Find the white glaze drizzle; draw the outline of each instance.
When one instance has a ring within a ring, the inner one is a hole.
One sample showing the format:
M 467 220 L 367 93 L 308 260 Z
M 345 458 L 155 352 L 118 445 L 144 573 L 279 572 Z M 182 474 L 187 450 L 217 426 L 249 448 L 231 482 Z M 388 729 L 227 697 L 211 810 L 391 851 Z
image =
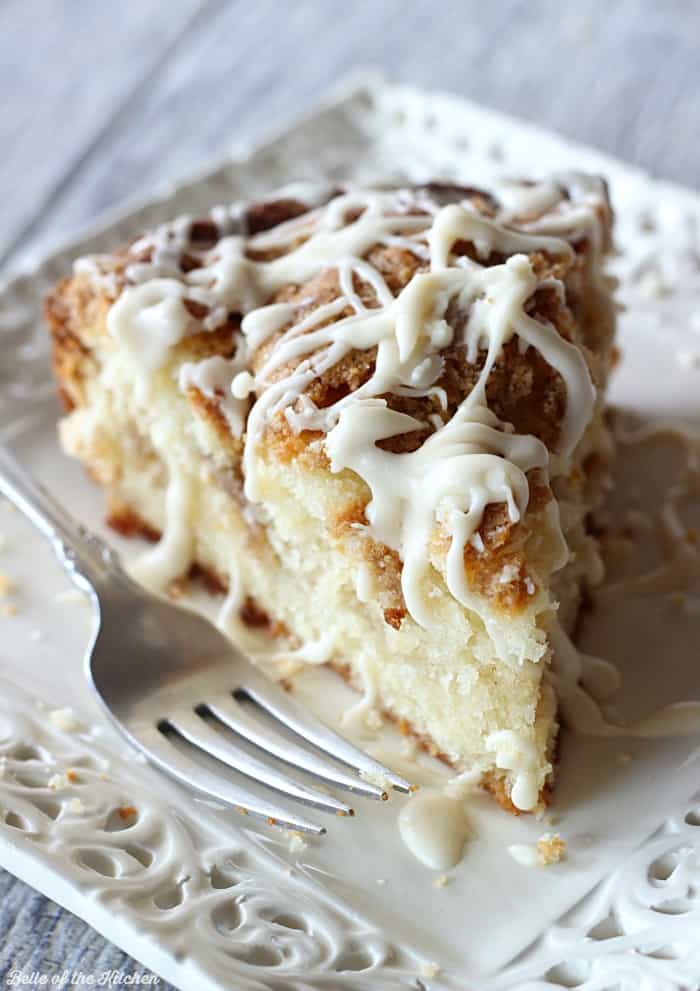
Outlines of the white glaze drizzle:
M 161 591 L 177 578 L 186 573 L 193 559 L 193 530 L 191 525 L 193 494 L 193 486 L 187 475 L 174 466 L 170 469 L 170 477 L 166 492 L 165 524 L 162 538 L 157 545 L 144 553 L 131 565 L 129 570 L 135 579 L 155 591 Z
M 534 742 L 511 730 L 502 730 L 490 734 L 486 739 L 486 747 L 494 753 L 494 761 L 497 767 L 513 774 L 510 799 L 519 810 L 530 810 L 534 808 L 538 800 L 541 784 L 539 769 L 540 760 Z
M 196 324 L 183 303 L 186 288 L 178 279 L 158 277 L 131 287 L 122 292 L 110 309 L 107 318 L 107 327 L 110 334 L 127 352 L 135 357 L 146 373 L 156 371 L 164 364 L 171 349 L 193 330 Z
M 225 599 L 218 612 L 216 619 L 216 625 L 225 632 L 231 632 L 237 622 L 240 609 L 244 601 L 244 586 L 238 569 L 234 563 L 229 571 L 228 580 L 228 589 Z
M 233 436 L 238 437 L 242 435 L 249 406 L 248 396 L 238 396 L 234 394 L 232 386 L 234 378 L 245 369 L 234 359 L 228 360 L 220 356 L 213 356 L 197 362 L 186 362 L 181 365 L 178 372 L 178 384 L 181 391 L 186 393 L 188 389 L 194 388 L 207 398 L 215 401 L 223 414 Z
M 430 624 L 430 608 L 423 596 L 423 579 L 430 565 L 429 541 L 437 526 L 450 536 L 445 578 L 451 594 L 485 619 L 501 659 L 515 661 L 478 598 L 470 591 L 463 567 L 464 545 L 476 539 L 484 510 L 491 503 L 506 503 L 511 522 L 521 520 L 528 503 L 527 471 L 554 469 L 547 448 L 533 436 L 518 436 L 487 407 L 486 382 L 505 344 L 514 337 L 522 348 L 535 347 L 562 377 L 568 394 L 555 470 L 563 470 L 591 417 L 595 393 L 582 352 L 552 327 L 529 316 L 524 307 L 540 284 L 526 255 L 538 251 L 570 259 L 573 241 L 587 236 L 599 247 L 603 239 L 598 213 L 604 202 L 600 189 L 568 176 L 565 182 L 503 187 L 509 201 L 495 220 L 480 214 L 468 200 L 443 206 L 426 190 L 352 190 L 272 229 L 246 238 L 241 212 L 229 212 L 225 236 L 200 258 L 200 266 L 174 277 L 178 253 L 183 250 L 189 217 L 145 237 L 135 249 L 151 248 L 151 261 L 126 267 L 129 284 L 109 311 L 108 330 L 128 350 L 140 353 L 150 371 L 166 363 L 172 347 L 194 329 L 215 329 L 233 312 L 242 312 L 243 343 L 226 370 L 220 358 L 183 366 L 179 382 L 218 399 L 234 433 L 240 432 L 249 394 L 259 392 L 248 417 L 244 451 L 245 493 L 252 502 L 260 498 L 257 474 L 261 438 L 271 418 L 282 412 L 293 430 L 322 430 L 333 472 L 351 469 L 366 481 L 372 493 L 366 512 L 371 537 L 398 551 L 403 560 L 402 587 L 409 613 L 421 624 Z M 445 317 L 451 304 L 467 315 L 463 338 L 469 362 L 487 352 L 478 382 L 447 424 L 433 416 L 434 433 L 413 453 L 395 454 L 376 447 L 379 440 L 424 428 L 424 423 L 389 408 L 382 396 L 390 393 L 415 397 L 434 393 L 445 407 L 445 396 L 434 386 L 444 366 L 440 352 L 454 342 L 454 330 Z M 305 393 L 312 382 L 357 348 L 378 350 L 373 374 L 360 388 L 322 410 Z M 337 271 L 341 296 L 298 319 L 291 304 L 264 305 L 285 285 L 304 283 L 330 267 Z M 430 264 L 395 297 L 379 271 L 363 257 L 374 245 L 399 245 Z M 281 331 L 263 367 L 253 377 L 248 364 L 253 350 Z M 193 320 L 183 302 L 188 298 L 209 309 L 203 324 Z M 479 261 L 452 254 L 456 241 L 472 242 Z M 372 288 L 377 306 L 367 308 L 355 287 L 358 279 Z M 569 200 L 563 186 L 578 183 L 585 191 L 578 201 Z M 273 250 L 275 257 L 266 261 L 252 260 L 250 253 Z M 484 265 L 494 251 L 508 258 L 503 264 Z

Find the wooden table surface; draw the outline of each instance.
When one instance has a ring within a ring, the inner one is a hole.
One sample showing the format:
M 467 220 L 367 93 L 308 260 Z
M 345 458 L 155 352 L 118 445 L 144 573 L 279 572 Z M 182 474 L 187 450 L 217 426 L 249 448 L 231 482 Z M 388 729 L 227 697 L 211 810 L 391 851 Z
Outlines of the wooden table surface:
M 97 218 L 102 211 L 191 170 L 241 139 L 260 135 L 311 105 L 342 75 L 363 66 L 376 66 L 393 79 L 449 90 L 534 121 L 638 164 L 656 175 L 700 188 L 700 4 L 695 0 L 576 0 L 455 0 L 439 5 L 429 0 L 155 0 L 0 0 L 0 203 L 0 277 Z M 67 968 L 95 975 L 114 968 L 127 975 L 144 971 L 77 920 L 0 871 L 0 980 L 15 968 L 52 974 Z

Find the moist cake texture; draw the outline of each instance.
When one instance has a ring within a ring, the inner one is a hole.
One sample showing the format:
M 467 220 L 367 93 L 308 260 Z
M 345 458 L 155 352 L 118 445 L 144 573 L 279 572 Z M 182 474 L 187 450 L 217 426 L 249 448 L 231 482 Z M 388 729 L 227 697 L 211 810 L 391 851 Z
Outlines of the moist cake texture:
M 542 181 L 503 181 L 488 190 L 439 184 L 365 189 L 298 185 L 259 203 L 214 208 L 206 218 L 182 217 L 110 254 L 80 259 L 47 300 L 56 378 L 68 413 L 59 425 L 62 444 L 106 490 L 109 518 L 118 529 L 160 538 L 136 569 L 143 582 L 161 588 L 196 565 L 228 591 L 228 611 L 344 672 L 370 699 L 457 768 L 477 768 L 502 805 L 514 811 L 534 810 L 544 799 L 552 779 L 558 723 L 550 633 L 556 623 L 571 631 L 586 587 L 600 579 L 601 564 L 586 518 L 603 490 L 610 444 L 603 420 L 603 394 L 611 359 L 615 315 L 602 263 L 610 242 L 611 213 L 603 181 L 572 172 Z

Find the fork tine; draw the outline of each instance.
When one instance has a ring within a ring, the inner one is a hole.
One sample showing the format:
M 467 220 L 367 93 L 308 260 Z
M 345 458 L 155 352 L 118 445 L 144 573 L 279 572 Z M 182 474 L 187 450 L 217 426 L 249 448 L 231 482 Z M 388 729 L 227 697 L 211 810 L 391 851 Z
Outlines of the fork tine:
M 406 793 L 411 791 L 411 785 L 402 777 L 372 758 L 327 727 L 273 682 L 258 672 L 250 671 L 241 685 L 241 690 L 261 706 L 295 732 L 322 750 L 361 772 L 387 781 L 393 788 Z
M 245 815 L 249 814 L 276 826 L 314 835 L 326 834 L 325 828 L 288 812 L 261 799 L 224 778 L 209 771 L 180 752 L 155 725 L 140 729 L 135 741 L 145 750 L 152 762 L 169 775 L 186 786 L 199 792 L 205 797 L 219 801 Z
M 252 716 L 233 697 L 221 697 L 206 703 L 207 707 L 221 722 L 252 743 L 279 759 L 363 797 L 384 800 L 388 797 L 383 789 L 360 778 L 346 773 L 333 762 L 299 746 L 271 729 Z
M 354 815 L 353 809 L 331 796 L 303 785 L 267 765 L 226 739 L 198 714 L 191 710 L 167 716 L 166 722 L 186 740 L 237 771 L 285 794 L 293 798 L 328 812 L 340 815 Z

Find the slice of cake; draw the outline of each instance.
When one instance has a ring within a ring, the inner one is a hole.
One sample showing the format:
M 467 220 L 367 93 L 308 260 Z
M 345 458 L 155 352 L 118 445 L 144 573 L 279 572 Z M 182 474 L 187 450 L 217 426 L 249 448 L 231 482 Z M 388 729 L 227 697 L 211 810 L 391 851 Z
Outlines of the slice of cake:
M 603 392 L 610 363 L 615 314 L 601 265 L 610 240 L 611 213 L 603 181 L 569 173 L 541 182 L 504 182 L 489 191 L 438 184 L 401 188 L 292 187 L 265 202 L 214 209 L 206 219 L 178 218 L 111 255 L 83 258 L 47 300 L 56 376 L 68 413 L 59 426 L 62 444 L 107 491 L 109 519 L 118 530 L 160 539 L 137 569 L 144 582 L 162 587 L 195 566 L 229 591 L 228 604 L 247 623 L 263 627 L 285 647 L 311 650 L 369 695 L 370 700 L 457 768 L 476 768 L 501 803 L 514 811 L 537 808 L 552 781 L 557 733 L 557 696 L 549 632 L 557 621 L 571 630 L 586 585 L 599 579 L 600 561 L 585 521 L 602 490 L 609 444 L 603 421 Z

